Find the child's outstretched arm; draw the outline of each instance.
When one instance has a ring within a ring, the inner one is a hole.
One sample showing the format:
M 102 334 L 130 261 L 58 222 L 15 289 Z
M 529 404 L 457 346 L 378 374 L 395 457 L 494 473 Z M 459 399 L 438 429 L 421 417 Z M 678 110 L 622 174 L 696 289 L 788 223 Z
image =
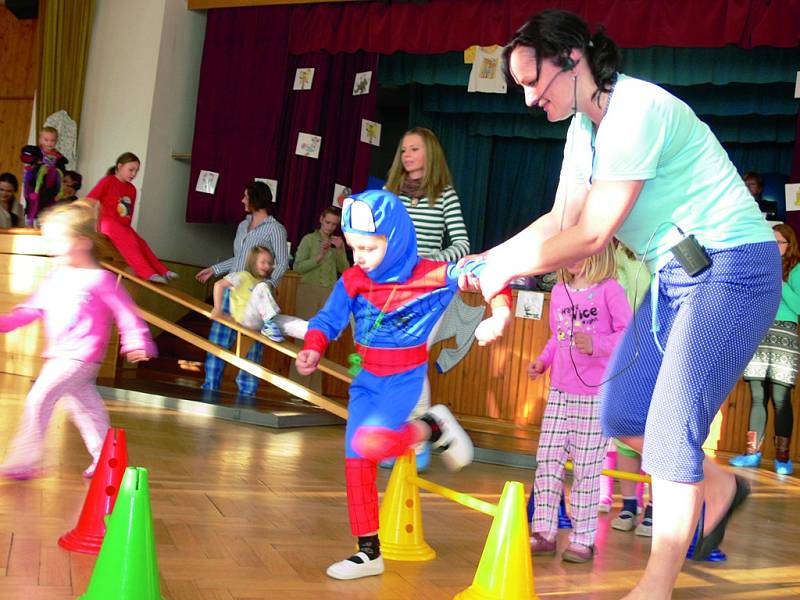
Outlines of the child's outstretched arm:
M 113 276 L 105 281 L 100 296 L 112 313 L 120 333 L 120 352 L 126 354 L 127 359 L 131 362 L 145 361 L 158 355 L 157 348 L 151 337 L 148 326 L 137 313 L 136 306 L 124 287 L 116 285 L 115 280 Z
M 337 282 L 323 308 L 309 321 L 308 330 L 305 336 L 303 349 L 296 358 L 296 367 L 299 373 L 306 375 L 310 374 L 315 370 L 331 339 L 335 339 L 349 323 L 349 319 L 352 309 L 352 303 L 356 293 L 352 283 L 349 288 L 347 284 L 349 269 Z
M 42 317 L 44 312 L 40 309 L 22 304 L 13 308 L 11 312 L 5 315 L 0 315 L 0 332 L 5 333 L 28 324 Z
M 489 300 L 492 311 L 492 315 L 480 323 L 476 329 L 475 336 L 480 346 L 485 346 L 500 337 L 511 320 L 511 312 L 512 298 L 510 288 L 505 288 Z M 484 261 L 479 259 L 451 265 L 448 271 L 448 278 L 450 282 L 455 281 L 457 286 L 458 281 L 465 275 L 479 278 L 485 265 Z
M 42 287 L 46 284 L 41 285 L 31 296 L 22 303 L 14 307 L 11 312 L 5 315 L 0 315 L 0 332 L 5 333 L 28 324 L 44 316 L 44 310 L 42 304 Z

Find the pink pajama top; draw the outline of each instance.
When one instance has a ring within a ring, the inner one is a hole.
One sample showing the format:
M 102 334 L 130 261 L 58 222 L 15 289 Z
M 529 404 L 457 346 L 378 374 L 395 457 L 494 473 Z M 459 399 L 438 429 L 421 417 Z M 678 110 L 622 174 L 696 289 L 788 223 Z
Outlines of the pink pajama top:
M 606 367 L 617 344 L 632 317 L 632 311 L 624 290 L 618 282 L 612 279 L 608 279 L 583 290 L 567 289 L 562 282 L 553 288 L 550 301 L 550 327 L 552 334 L 538 358 L 550 369 L 550 387 L 567 393 L 586 395 L 598 395 L 599 385 L 605 378 Z M 572 335 L 580 331 L 592 337 L 593 355 L 582 354 L 574 345 Z
M 146 324 L 137 314 L 135 305 L 123 286 L 117 286 L 116 276 L 106 270 L 89 268 L 59 267 L 47 276 L 33 295 L 13 309 L 9 314 L 0 316 L 0 332 L 9 332 L 43 317 L 48 344 L 43 356 L 47 358 L 63 358 L 100 363 L 105 355 L 113 318 L 121 334 L 121 354 L 143 349 L 149 357 L 157 356 L 157 350 Z

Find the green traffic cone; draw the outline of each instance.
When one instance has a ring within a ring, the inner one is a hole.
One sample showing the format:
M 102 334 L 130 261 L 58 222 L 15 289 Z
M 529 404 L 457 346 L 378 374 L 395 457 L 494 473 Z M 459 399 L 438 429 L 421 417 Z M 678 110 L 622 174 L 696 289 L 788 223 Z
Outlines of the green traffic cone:
M 108 522 L 108 527 L 86 592 L 78 600 L 162 600 L 153 531 L 147 471 L 144 467 L 128 467 L 125 472 L 115 506 Z

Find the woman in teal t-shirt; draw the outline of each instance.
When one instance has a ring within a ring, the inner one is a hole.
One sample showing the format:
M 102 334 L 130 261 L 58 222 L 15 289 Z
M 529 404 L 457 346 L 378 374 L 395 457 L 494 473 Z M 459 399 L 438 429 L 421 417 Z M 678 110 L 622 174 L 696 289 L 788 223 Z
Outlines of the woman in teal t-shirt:
M 705 458 L 702 446 L 715 415 L 769 327 L 780 300 L 780 259 L 773 234 L 717 139 L 686 104 L 658 86 L 618 73 L 621 55 L 615 43 L 601 31 L 593 34 L 580 16 L 561 10 L 546 10 L 528 20 L 504 49 L 504 65 L 510 81 L 523 89 L 526 105 L 543 109 L 549 121 L 571 120 L 554 208 L 517 235 L 485 253 L 486 265 L 478 284 L 486 297 L 492 297 L 514 277 L 548 272 L 571 265 L 599 251 L 615 236 L 646 261 L 654 277 L 651 288 L 611 360 L 601 392 L 603 432 L 642 452 L 644 470 L 651 474 L 655 498 L 652 551 L 644 575 L 625 599 L 668 600 L 683 562 L 704 502 L 706 507 L 694 559 L 703 560 L 721 541 L 730 516 L 749 494 L 748 484 Z

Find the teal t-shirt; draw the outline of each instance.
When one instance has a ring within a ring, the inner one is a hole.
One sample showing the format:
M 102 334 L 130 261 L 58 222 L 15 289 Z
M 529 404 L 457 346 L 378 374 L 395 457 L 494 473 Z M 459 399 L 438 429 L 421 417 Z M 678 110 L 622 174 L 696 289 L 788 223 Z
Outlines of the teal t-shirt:
M 700 121 L 689 106 L 658 86 L 642 80 L 620 75 L 614 89 L 607 112 L 597 130 L 586 114 L 577 113 L 573 118 L 568 132 L 561 178 L 568 185 L 591 186 L 592 181 L 645 180 L 644 186 L 630 213 L 615 235 L 640 257 L 647 250 L 647 264 L 653 272 L 673 257 L 669 249 L 682 239 L 673 222 L 687 234 L 693 234 L 705 248 L 720 249 L 751 243 L 775 241 L 773 233 L 724 150 L 706 124 Z

